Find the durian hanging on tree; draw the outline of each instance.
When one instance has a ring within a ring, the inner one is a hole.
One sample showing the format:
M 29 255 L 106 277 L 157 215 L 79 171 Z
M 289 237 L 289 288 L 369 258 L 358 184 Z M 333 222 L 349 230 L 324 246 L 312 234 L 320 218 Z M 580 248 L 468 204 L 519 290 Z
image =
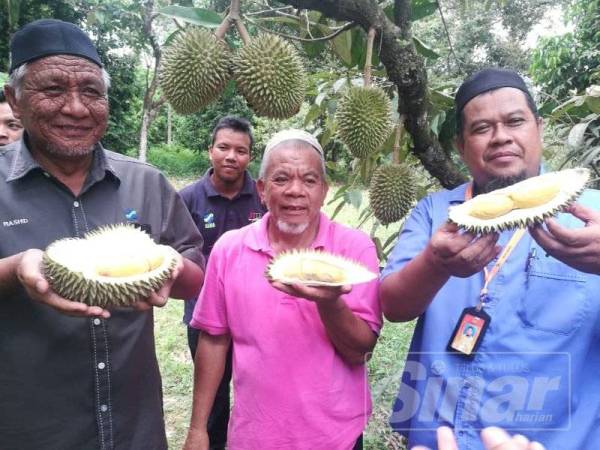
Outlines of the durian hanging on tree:
M 398 163 L 398 157 L 400 141 L 401 123 L 399 123 L 396 129 L 396 133 L 393 150 L 393 164 L 379 166 L 374 172 L 370 181 L 369 192 L 370 205 L 374 215 L 384 226 L 398 221 L 405 217 L 412 207 L 416 197 L 416 190 L 415 181 L 410 168 L 407 165 Z
M 188 27 L 184 32 L 175 38 L 174 42 L 164 50 L 159 76 L 160 84 L 166 98 L 176 112 L 183 114 L 189 114 L 199 111 L 220 96 L 230 78 L 231 52 L 224 40 L 211 32 L 197 27 Z
M 232 75 L 240 92 L 257 115 L 280 119 L 289 118 L 298 112 L 304 99 L 306 80 L 305 71 L 300 57 L 294 46 L 278 36 L 267 34 L 261 34 L 254 38 L 250 37 L 240 17 L 240 0 L 232 0 L 229 13 L 214 33 L 199 28 L 191 27 L 178 36 L 170 46 L 165 49 L 159 77 L 161 86 L 168 101 L 178 113 L 187 114 L 200 110 L 220 96 Z M 244 45 L 234 57 L 223 38 L 232 24 L 235 24 Z
M 260 34 L 247 42 L 238 52 L 233 63 L 233 73 L 238 89 L 255 113 L 261 116 L 280 119 L 289 118 L 298 112 L 303 102 L 305 91 L 305 73 L 301 59 L 293 45 L 278 36 L 266 34 Z
M 358 158 L 365 158 L 376 152 L 391 134 L 393 128 L 390 98 L 380 87 L 372 86 L 371 79 L 371 63 L 373 42 L 375 31 L 371 29 L 368 36 L 366 58 L 364 72 L 364 87 L 350 87 L 338 104 L 335 116 L 339 138 L 348 148 L 352 155 Z

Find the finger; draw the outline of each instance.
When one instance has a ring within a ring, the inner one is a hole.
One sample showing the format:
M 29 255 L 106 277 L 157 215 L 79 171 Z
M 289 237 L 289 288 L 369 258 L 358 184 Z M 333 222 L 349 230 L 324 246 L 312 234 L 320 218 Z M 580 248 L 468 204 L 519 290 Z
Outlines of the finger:
M 579 203 L 572 203 L 565 211 L 573 215 L 587 224 L 591 222 L 591 223 L 600 224 L 600 212 L 591 208 L 584 206 Z
M 429 448 L 424 446 L 418 445 L 420 446 L 415 446 L 410 449 L 412 450 L 432 450 Z
M 470 245 L 460 252 L 459 256 L 463 261 L 468 263 L 470 262 L 477 263 L 478 266 L 485 265 L 495 256 L 498 251 L 497 242 L 498 238 L 498 234 L 490 234 L 488 235 L 482 236 L 477 239 Z
M 40 300 L 41 303 L 44 303 L 66 314 L 80 317 L 83 316 L 99 316 L 105 318 L 110 318 L 110 312 L 98 306 L 89 306 L 80 302 L 76 302 L 65 299 L 54 292 L 50 292 L 45 298 Z
M 153 305 L 143 300 L 140 300 L 135 302 L 130 306 L 134 309 L 141 312 L 147 311 L 153 308 Z
M 500 428 L 496 427 L 486 427 L 481 433 L 481 438 L 483 443 L 486 450 L 501 450 L 503 444 L 510 443 L 511 439 L 510 435 Z
M 540 443 L 536 441 L 529 443 L 529 445 L 528 450 L 546 450 L 544 446 Z
M 437 434 L 438 450 L 458 450 L 458 446 L 455 439 L 454 434 L 452 429 L 446 426 L 442 426 L 437 429 Z
M 290 285 L 282 283 L 283 282 L 277 281 L 270 281 L 270 284 L 276 289 L 288 294 L 293 295 L 293 292 Z
M 512 437 L 511 443 L 510 450 L 518 450 L 527 450 L 529 446 L 529 439 L 524 436 L 520 434 L 517 434 Z
M 559 242 L 570 247 L 581 247 L 586 245 L 595 239 L 600 239 L 600 225 L 592 225 L 588 227 L 573 229 L 567 228 L 561 225 L 554 219 L 549 219 L 545 222 L 549 233 Z

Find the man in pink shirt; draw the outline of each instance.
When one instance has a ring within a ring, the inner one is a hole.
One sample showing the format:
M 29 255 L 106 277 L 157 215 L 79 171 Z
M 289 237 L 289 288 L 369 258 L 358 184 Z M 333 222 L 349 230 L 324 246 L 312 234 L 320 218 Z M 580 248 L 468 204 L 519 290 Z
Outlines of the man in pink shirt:
M 382 320 L 377 295 L 377 281 L 344 287 L 311 287 L 269 282 L 264 274 L 269 261 L 280 252 L 297 248 L 321 249 L 359 261 L 374 271 L 379 271 L 375 246 L 365 233 L 331 222 L 320 210 L 327 192 L 322 148 L 313 136 L 300 130 L 286 130 L 275 135 L 266 146 L 257 186 L 262 199 L 270 212 L 254 224 L 224 234 L 213 248 L 207 269 L 204 286 L 190 325 L 201 330 L 203 335 L 196 354 L 193 412 L 185 449 L 209 449 L 206 427 L 207 419 L 223 369 L 229 343 L 233 342 L 234 405 L 230 422 L 228 448 L 232 450 L 346 450 L 362 448 L 362 433 L 372 410 L 365 363 L 376 342 Z

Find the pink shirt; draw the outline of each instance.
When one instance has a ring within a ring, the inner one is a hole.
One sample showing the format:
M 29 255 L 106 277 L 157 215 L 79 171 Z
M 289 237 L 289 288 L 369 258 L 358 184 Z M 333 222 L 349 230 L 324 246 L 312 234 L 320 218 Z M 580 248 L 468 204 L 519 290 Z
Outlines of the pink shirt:
M 320 319 L 315 303 L 288 295 L 272 287 L 264 275 L 269 260 L 274 256 L 267 237 L 267 224 L 271 214 L 267 214 L 258 222 L 224 234 L 213 248 L 206 272 L 205 282 L 190 325 L 213 335 L 231 334 L 233 345 L 234 404 L 228 432 L 228 448 L 248 450 L 344 450 L 351 449 L 364 428 L 371 412 L 371 404 L 366 367 L 348 365 L 335 350 Z M 366 234 L 330 221 L 325 215 L 321 213 L 319 230 L 311 248 L 322 249 L 360 261 L 378 274 L 378 261 L 374 244 Z M 356 316 L 364 320 L 375 333 L 382 327 L 381 312 L 377 297 L 377 279 L 369 283 L 354 285 L 352 291 L 343 298 Z

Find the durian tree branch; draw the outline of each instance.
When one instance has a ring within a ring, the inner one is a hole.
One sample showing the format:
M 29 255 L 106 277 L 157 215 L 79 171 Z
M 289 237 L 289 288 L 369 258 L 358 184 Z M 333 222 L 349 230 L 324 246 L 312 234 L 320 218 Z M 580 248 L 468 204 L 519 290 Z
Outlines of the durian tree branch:
M 314 38 L 303 38 L 275 31 L 265 27 L 261 25 L 257 22 L 246 15 L 244 15 L 244 19 L 251 23 L 258 28 L 270 34 L 277 35 L 282 37 L 286 39 L 298 41 L 303 42 L 312 42 L 325 41 L 330 40 L 334 38 L 338 35 L 356 26 L 356 23 L 352 22 L 348 22 L 343 26 L 337 28 L 335 32 L 325 36 Z
M 395 0 L 395 23 L 388 19 L 385 13 L 375 0 L 286 0 L 281 2 L 299 8 L 316 10 L 335 20 L 357 22 L 366 32 L 372 27 L 376 29 L 377 35 L 381 42 L 380 59 L 386 69 L 389 79 L 396 85 L 400 99 L 398 112 L 406 117 L 405 126 L 413 141 L 412 153 L 419 159 L 427 171 L 445 187 L 454 187 L 463 182 L 464 178 L 429 127 L 427 92 L 427 75 L 423 59 L 417 52 L 412 40 L 410 17 L 410 0 Z
M 365 87 L 369 87 L 371 84 L 371 77 L 372 57 L 373 45 L 376 33 L 375 28 L 371 27 L 368 32 L 367 36 L 366 53 L 365 64 L 364 68 L 363 81 Z

